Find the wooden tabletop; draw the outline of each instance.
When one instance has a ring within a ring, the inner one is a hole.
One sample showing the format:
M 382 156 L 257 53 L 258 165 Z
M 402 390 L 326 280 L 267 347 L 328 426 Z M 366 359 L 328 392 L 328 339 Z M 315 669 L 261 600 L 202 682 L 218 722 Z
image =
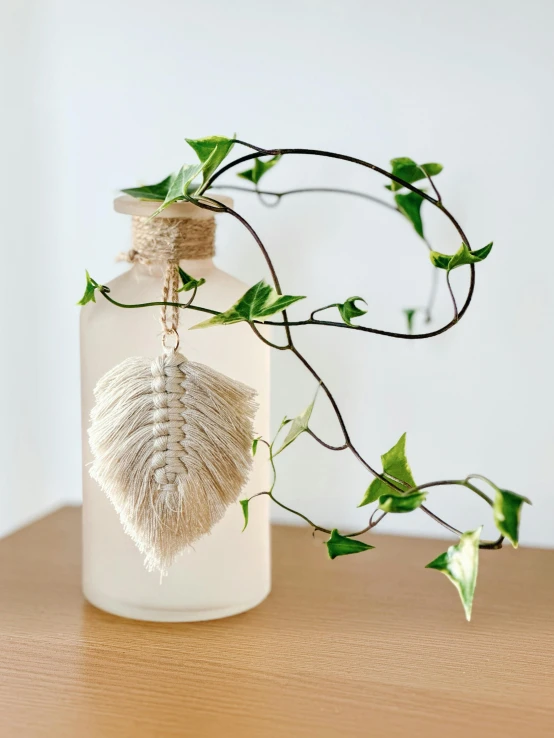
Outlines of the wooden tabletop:
M 129 621 L 101 612 L 84 602 L 80 591 L 80 510 L 67 507 L 0 542 L 0 737 L 5 738 L 170 738 L 174 736 L 201 738 L 335 737 L 408 738 L 552 737 L 554 733 L 554 552 L 535 549 L 482 552 L 473 620 L 467 624 L 456 591 L 441 574 L 422 567 L 446 547 L 442 541 L 374 535 L 375 551 L 330 561 L 321 542 L 314 541 L 307 529 L 275 527 L 273 595 L 257 609 L 226 620 L 186 624 L 160 624 Z

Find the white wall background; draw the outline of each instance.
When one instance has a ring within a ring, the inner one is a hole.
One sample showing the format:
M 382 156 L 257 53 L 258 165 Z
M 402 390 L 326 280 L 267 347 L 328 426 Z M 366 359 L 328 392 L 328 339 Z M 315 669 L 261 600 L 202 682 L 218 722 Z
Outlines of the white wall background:
M 552 86 L 554 5 L 547 1 L 467 0 L 462 3 L 287 0 L 194 3 L 174 0 L 77 3 L 67 0 L 3 3 L 2 52 L 3 85 L 1 226 L 3 247 L 1 384 L 4 396 L 1 448 L 0 534 L 63 501 L 80 499 L 80 478 L 77 307 L 85 267 L 104 282 L 115 275 L 114 255 L 128 243 L 128 220 L 112 213 L 111 200 L 119 187 L 161 178 L 191 157 L 182 138 L 234 133 L 263 146 L 310 146 L 356 154 L 384 167 L 394 155 L 443 162 L 446 171 L 438 179 L 447 206 L 460 218 L 474 248 L 496 240 L 491 258 L 478 269 L 477 292 L 469 315 L 449 334 L 424 342 L 406 342 L 332 329 L 298 328 L 297 342 L 335 392 L 359 450 L 378 467 L 380 456 L 407 430 L 409 456 L 417 480 L 426 481 L 478 471 L 532 498 L 535 506 L 525 510 L 522 538 L 525 543 L 554 545 L 552 474 L 553 279 L 554 255 L 551 231 L 554 105 Z M 243 195 L 235 203 L 266 240 L 288 293 L 311 295 L 293 314 L 359 293 L 369 301 L 367 324 L 402 330 L 401 308 L 424 302 L 431 272 L 424 248 L 401 217 L 365 203 L 332 196 L 299 196 L 269 210 Z M 279 488 L 282 498 L 326 524 L 363 525 L 367 512 L 355 509 L 369 479 L 348 454 L 329 454 L 305 436 L 282 457 Z M 371 173 L 328 160 L 289 158 L 266 178 L 273 188 L 335 183 L 383 195 L 383 180 Z M 299 412 L 311 398 L 314 384 L 291 356 L 277 354 L 274 361 L 273 420 Z M 235 223 L 220 222 L 220 264 L 250 283 L 265 273 L 252 244 Z M 489 514 L 462 491 L 435 492 L 429 505 L 462 529 L 482 522 Z M 387 518 L 382 530 L 439 535 L 443 532 L 421 513 Z M 428 233 L 437 250 L 453 253 L 459 240 L 445 219 L 427 210 Z M 317 431 L 334 443 L 340 435 L 323 403 L 314 414 Z M 449 302 L 441 293 L 436 321 L 449 318 Z M 456 274 L 456 288 L 461 296 L 466 276 Z

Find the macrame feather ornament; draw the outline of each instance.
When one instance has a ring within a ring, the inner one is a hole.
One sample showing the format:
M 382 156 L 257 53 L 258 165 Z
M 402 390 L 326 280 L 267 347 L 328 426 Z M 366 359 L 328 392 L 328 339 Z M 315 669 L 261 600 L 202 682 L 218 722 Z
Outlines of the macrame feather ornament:
M 162 306 L 161 311 L 163 354 L 153 359 L 141 357 L 128 358 L 101 377 L 94 391 L 96 403 L 92 411 L 89 438 L 94 460 L 90 472 L 113 504 L 125 529 L 144 556 L 147 569 L 165 573 L 178 554 L 210 531 L 223 516 L 228 506 L 237 500 L 251 469 L 252 422 L 257 408 L 254 390 L 202 364 L 190 361 L 179 352 L 179 308 Z M 148 264 L 163 260 L 166 264 L 162 298 L 163 302 L 178 302 L 178 263 L 180 258 L 205 258 L 213 253 L 213 220 L 170 218 L 149 219 L 135 216 L 133 220 L 134 248 L 123 258 Z

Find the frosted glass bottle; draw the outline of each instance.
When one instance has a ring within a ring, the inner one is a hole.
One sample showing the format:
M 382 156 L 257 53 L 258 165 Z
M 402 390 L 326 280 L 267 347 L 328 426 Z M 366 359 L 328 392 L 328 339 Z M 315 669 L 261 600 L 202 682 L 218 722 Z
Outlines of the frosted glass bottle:
M 81 313 L 81 370 L 83 438 L 83 593 L 90 603 L 113 614 L 136 619 L 179 622 L 220 618 L 243 612 L 262 602 L 270 591 L 270 543 L 268 497 L 262 496 L 251 505 L 249 525 L 243 534 L 242 507 L 237 503 L 230 506 L 225 516 L 212 531 L 179 557 L 162 580 L 158 572 L 148 572 L 143 565 L 143 556 L 125 533 L 115 510 L 106 496 L 89 474 L 87 467 L 92 460 L 87 432 L 95 384 L 104 373 L 129 356 L 155 356 L 161 354 L 159 308 L 121 309 L 99 296 L 97 302 L 86 304 Z M 203 319 L 202 313 L 183 309 L 180 313 L 180 352 L 193 361 L 201 362 L 256 389 L 258 393 L 259 410 L 255 422 L 255 433 L 269 437 L 269 350 L 244 323 L 189 332 L 187 328 Z M 247 285 L 218 269 L 211 258 L 180 261 L 182 268 L 194 278 L 206 278 L 196 302 L 218 310 L 225 310 L 247 289 Z M 160 300 L 163 267 L 134 264 L 130 269 L 109 283 L 112 297 L 122 303 L 140 303 Z M 261 453 L 255 458 L 252 474 L 240 498 L 268 489 L 268 464 Z M 212 219 L 214 214 L 186 203 L 177 203 L 158 217 Z M 154 211 L 155 203 L 119 197 L 115 203 L 116 211 L 146 217 Z

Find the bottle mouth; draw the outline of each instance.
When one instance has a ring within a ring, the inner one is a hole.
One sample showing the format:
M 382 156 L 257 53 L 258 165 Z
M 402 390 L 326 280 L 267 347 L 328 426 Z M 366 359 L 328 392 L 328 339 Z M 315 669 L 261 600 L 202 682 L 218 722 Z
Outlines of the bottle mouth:
M 118 196 L 114 201 L 114 210 L 119 213 L 146 218 L 150 218 L 159 207 L 162 201 L 141 200 L 127 195 Z M 177 219 L 175 218 L 206 220 L 213 219 L 214 213 L 210 210 L 206 210 L 186 201 L 182 201 L 170 205 L 156 216 L 156 220 L 161 219 Z M 226 196 L 217 194 L 212 198 L 218 201 L 229 207 L 233 207 L 233 200 Z

